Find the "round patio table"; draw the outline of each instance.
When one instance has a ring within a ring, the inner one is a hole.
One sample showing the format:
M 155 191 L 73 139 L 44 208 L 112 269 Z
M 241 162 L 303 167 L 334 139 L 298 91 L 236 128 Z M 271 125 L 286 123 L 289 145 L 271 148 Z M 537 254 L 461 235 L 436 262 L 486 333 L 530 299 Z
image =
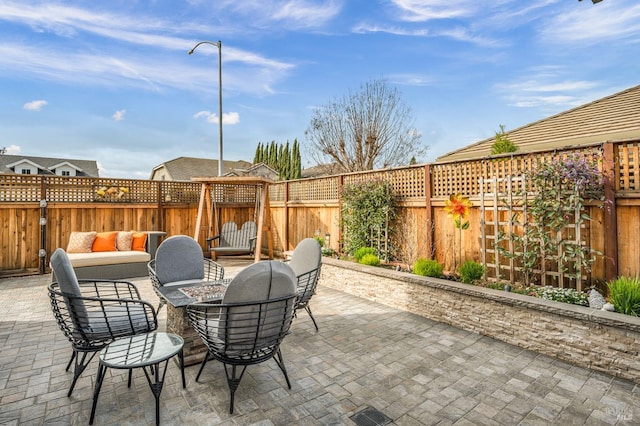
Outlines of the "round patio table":
M 184 343 L 183 338 L 175 334 L 160 332 L 155 332 L 118 339 L 114 341 L 101 350 L 99 357 L 98 375 L 94 391 L 93 403 L 90 420 L 90 424 L 93 424 L 97 401 L 107 368 L 124 369 L 129 370 L 128 387 L 131 387 L 132 370 L 136 368 L 142 368 L 155 399 L 156 405 L 156 425 L 159 425 L 159 400 L 163 385 L 169 359 L 178 354 L 181 372 L 183 389 L 186 387 L 184 368 L 183 347 Z M 163 361 L 164 365 L 162 373 L 160 372 Z

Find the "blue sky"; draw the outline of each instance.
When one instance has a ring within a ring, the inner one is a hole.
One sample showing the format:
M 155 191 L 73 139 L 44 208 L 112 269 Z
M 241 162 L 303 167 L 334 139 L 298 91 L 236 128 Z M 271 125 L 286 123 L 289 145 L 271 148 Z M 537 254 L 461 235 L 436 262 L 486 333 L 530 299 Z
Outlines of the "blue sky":
M 304 133 L 316 106 L 325 105 L 373 79 L 384 78 L 400 90 L 404 102 L 412 109 L 415 125 L 429 151 L 423 162 L 495 134 L 501 124 L 512 129 L 616 92 L 640 84 L 640 3 L 636 0 L 606 0 L 594 5 L 590 0 L 284 0 L 266 1 L 248 0 L 115 0 L 107 1 L 3 0 L 0 4 L 0 147 L 7 147 L 10 154 L 97 160 L 103 176 L 148 179 L 153 167 L 178 156 L 217 158 L 218 49 L 204 44 L 191 56 L 186 53 L 200 40 L 222 41 L 224 160 L 252 160 L 258 142 L 298 140 L 303 148 L 303 166 L 313 165 L 305 151 Z

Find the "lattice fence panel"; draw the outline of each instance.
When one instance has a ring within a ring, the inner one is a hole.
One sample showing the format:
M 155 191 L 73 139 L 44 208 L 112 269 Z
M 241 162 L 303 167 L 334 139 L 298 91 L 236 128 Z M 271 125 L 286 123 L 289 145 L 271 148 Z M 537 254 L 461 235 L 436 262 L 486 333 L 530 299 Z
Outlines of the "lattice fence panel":
M 339 178 L 335 176 L 315 179 L 308 179 L 288 182 L 289 188 L 288 201 L 308 202 L 332 200 L 338 200 L 338 192 Z
M 615 168 L 616 172 L 616 190 L 622 190 L 635 191 L 640 190 L 640 143 L 636 142 L 637 143 L 626 143 L 617 145 L 617 155 L 616 155 L 618 166 Z
M 484 163 L 483 159 L 470 161 L 451 163 L 435 164 L 431 166 L 432 174 L 432 198 L 444 198 L 448 197 L 452 194 L 461 194 L 465 196 L 474 196 L 480 193 L 479 180 L 483 177 Z
M 38 202 L 41 198 L 41 177 L 37 176 L 25 175 L 0 174 L 0 202 Z
M 433 198 L 446 198 L 453 194 L 461 194 L 465 196 L 480 196 L 480 180 L 494 177 L 501 179 L 523 174 L 537 168 L 540 163 L 548 162 L 554 159 L 562 159 L 579 153 L 588 155 L 596 159 L 601 159 L 602 153 L 600 146 L 556 151 L 550 151 L 538 153 L 514 154 L 510 156 L 479 160 L 461 161 L 450 163 L 432 164 L 432 172 Z
M 287 185 L 283 182 L 281 183 L 277 183 L 269 185 L 269 200 L 272 202 L 284 202 L 285 198 L 285 185 Z
M 199 201 L 201 187 L 201 183 L 195 182 L 185 182 L 164 181 L 159 182 L 161 190 L 161 196 L 165 203 L 171 202 L 172 203 L 198 203 Z
M 211 186 L 211 196 L 214 203 L 255 203 L 259 196 L 259 186 L 254 185 L 230 184 L 216 184 Z
M 359 174 L 349 174 L 344 176 L 344 186 L 348 185 L 376 180 L 384 181 L 389 183 L 399 199 L 422 198 L 426 197 L 425 190 L 425 171 L 424 167 L 410 167 L 412 168 L 400 169 L 384 170 L 377 172 L 370 172 Z
M 98 178 L 64 177 L 45 177 L 47 189 L 47 200 L 51 202 L 71 202 L 75 203 L 92 202 L 119 203 L 158 203 L 158 182 L 154 181 L 120 179 Z

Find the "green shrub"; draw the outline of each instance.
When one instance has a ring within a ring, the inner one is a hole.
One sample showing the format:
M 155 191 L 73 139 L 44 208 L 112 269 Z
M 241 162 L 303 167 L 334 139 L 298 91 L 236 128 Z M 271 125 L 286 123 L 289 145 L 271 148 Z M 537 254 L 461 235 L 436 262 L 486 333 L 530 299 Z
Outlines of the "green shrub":
M 317 235 L 313 237 L 319 244 L 321 248 L 324 247 L 324 242 L 325 242 L 323 237 Z
M 484 267 L 480 264 L 474 261 L 466 260 L 460 267 L 459 271 L 462 282 L 469 284 L 472 284 L 473 282 L 482 278 L 484 273 Z
M 324 248 L 324 246 L 321 250 L 322 256 L 333 257 L 337 257 L 337 255 L 336 251 L 330 248 Z
M 538 286 L 531 286 L 526 288 L 526 294 L 548 300 L 584 306 L 588 306 L 588 294 L 571 288 L 558 288 L 550 286 L 546 286 L 542 287 Z
M 620 277 L 615 280 L 610 281 L 607 285 L 608 289 L 608 301 L 613 304 L 616 312 L 617 312 L 629 315 L 640 316 L 640 281 L 638 277 L 632 278 L 624 277 Z
M 491 289 L 498 290 L 504 290 L 506 285 L 509 285 L 502 282 L 488 282 L 486 285 L 486 287 Z
M 374 266 L 378 266 L 380 265 L 380 261 L 378 257 L 374 254 L 369 253 L 371 254 L 365 254 L 359 261 L 359 263 L 366 265 Z
M 367 255 L 371 254 L 375 255 L 375 251 L 373 248 L 369 247 L 360 247 L 362 248 L 358 248 L 354 253 L 354 256 L 357 262 L 361 263 L 362 258 Z
M 505 126 L 500 124 L 500 132 L 495 132 L 495 140 L 493 144 L 492 143 L 491 154 L 494 155 L 506 153 L 515 152 L 519 149 L 510 139 L 509 141 L 508 135 L 505 131 Z
M 412 272 L 417 275 L 437 278 L 442 277 L 443 271 L 443 267 L 440 263 L 435 260 L 422 258 L 419 258 L 413 266 Z

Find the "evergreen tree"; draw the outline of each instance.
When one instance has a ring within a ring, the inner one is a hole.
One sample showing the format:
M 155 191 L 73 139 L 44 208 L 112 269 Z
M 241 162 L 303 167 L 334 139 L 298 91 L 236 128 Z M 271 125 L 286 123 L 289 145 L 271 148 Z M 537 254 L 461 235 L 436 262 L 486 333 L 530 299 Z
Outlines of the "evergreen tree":
M 259 164 L 262 160 L 261 161 L 262 148 L 262 144 L 260 141 L 257 146 L 256 151 L 254 155 L 253 164 Z
M 278 168 L 278 159 L 277 146 L 274 140 L 272 140 L 269 150 L 269 155 L 267 163 L 270 167 L 277 171 Z
M 291 158 L 291 179 L 299 179 L 301 176 L 301 156 L 300 151 L 299 144 L 296 137 L 293 143 Z
M 287 140 L 286 145 L 282 146 L 281 145 L 282 151 L 280 158 L 279 167 L 279 175 L 283 178 L 281 179 L 287 180 L 291 179 L 290 172 L 291 155 L 290 154 L 289 143 Z
M 518 148 L 508 137 L 508 135 L 505 130 L 505 125 L 500 125 L 500 132 L 495 132 L 495 141 L 492 146 L 491 150 L 491 154 L 494 155 L 513 152 L 517 152 Z
M 301 176 L 301 160 L 300 147 L 296 138 L 291 146 L 288 140 L 284 145 L 276 143 L 275 140 L 268 144 L 260 142 L 258 143 L 254 157 L 254 164 L 263 163 L 276 171 L 279 180 L 286 180 L 299 179 Z

